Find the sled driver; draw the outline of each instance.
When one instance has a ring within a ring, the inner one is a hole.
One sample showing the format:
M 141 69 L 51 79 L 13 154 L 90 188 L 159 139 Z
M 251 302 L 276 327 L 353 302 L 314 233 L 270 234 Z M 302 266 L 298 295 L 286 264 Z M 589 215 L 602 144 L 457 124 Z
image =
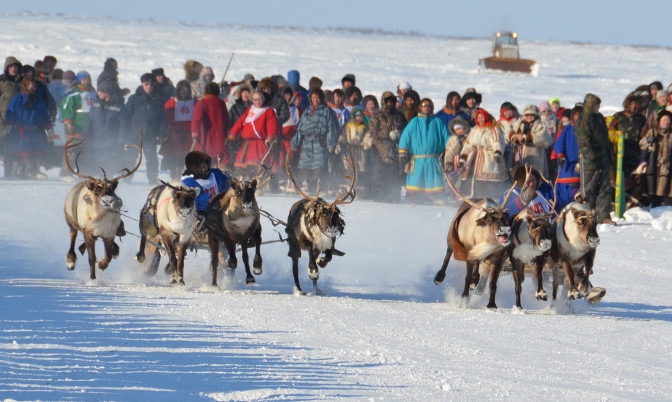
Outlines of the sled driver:
M 508 211 L 510 217 L 513 218 L 527 206 L 533 214 L 537 216 L 550 213 L 551 208 L 550 201 L 554 200 L 553 190 L 542 178 L 541 174 L 532 167 L 529 177 L 526 182 L 526 167 L 521 165 L 514 169 L 512 176 L 515 183 L 516 184 L 505 206 Z M 500 204 L 506 195 L 506 193 L 500 197 Z
M 216 168 L 211 168 L 211 157 L 206 153 L 199 151 L 192 151 L 187 154 L 185 158 L 185 165 L 186 169 L 183 173 L 181 181 L 186 186 L 200 188 L 200 193 L 196 199 L 196 207 L 199 218 L 199 228 L 204 219 L 209 201 L 219 193 L 227 191 L 230 187 L 228 180 L 221 170 Z

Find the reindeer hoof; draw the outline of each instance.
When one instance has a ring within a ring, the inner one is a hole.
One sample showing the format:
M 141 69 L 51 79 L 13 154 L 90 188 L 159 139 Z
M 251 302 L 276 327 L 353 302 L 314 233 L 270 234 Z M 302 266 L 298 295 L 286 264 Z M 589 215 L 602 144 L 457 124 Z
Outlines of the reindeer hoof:
M 437 285 L 443 282 L 443 279 L 444 281 L 446 275 L 445 272 L 440 272 L 436 274 L 433 280 L 433 282 Z
M 543 290 L 536 293 L 536 299 L 540 301 L 547 301 L 547 293 Z
M 135 257 L 136 262 L 141 263 L 143 263 L 145 260 L 145 255 L 143 254 L 138 253 Z
M 182 277 L 173 277 L 171 280 L 171 284 L 185 285 L 185 283 Z
M 75 269 L 76 261 L 76 257 L 74 258 L 69 257 L 71 256 L 66 256 L 66 268 L 69 270 L 73 270 Z
M 251 275 L 248 275 L 246 278 L 246 285 L 251 285 L 256 283 L 256 282 L 255 278 Z
M 227 262 L 227 264 L 228 268 L 232 269 L 236 269 L 237 267 L 237 260 L 233 260 L 229 259 Z
M 319 279 L 319 272 L 317 269 L 313 271 L 311 270 L 309 270 L 309 278 L 314 281 Z
M 108 262 L 104 260 L 100 260 L 99 262 L 98 260 L 98 268 L 102 270 L 104 270 L 108 267 L 109 263 Z
M 259 267 L 253 267 L 253 271 L 255 275 L 261 275 L 263 272 L 263 270 L 261 266 L 257 266 Z
M 486 309 L 493 310 L 497 310 L 498 308 L 495 303 L 489 303 L 486 307 L 488 308 Z

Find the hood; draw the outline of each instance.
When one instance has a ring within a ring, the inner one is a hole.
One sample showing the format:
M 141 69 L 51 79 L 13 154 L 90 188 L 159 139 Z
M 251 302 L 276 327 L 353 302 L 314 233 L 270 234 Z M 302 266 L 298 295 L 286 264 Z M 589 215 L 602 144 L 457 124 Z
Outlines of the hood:
M 296 70 L 290 70 L 287 74 L 287 79 L 290 85 L 294 86 L 295 85 L 299 85 L 300 79 L 300 73 Z

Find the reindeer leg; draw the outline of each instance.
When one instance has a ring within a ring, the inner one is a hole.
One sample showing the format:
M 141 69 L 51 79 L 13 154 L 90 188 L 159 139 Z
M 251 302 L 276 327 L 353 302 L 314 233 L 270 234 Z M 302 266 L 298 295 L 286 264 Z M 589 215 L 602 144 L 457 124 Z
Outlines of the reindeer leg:
M 295 236 L 294 236 L 288 231 L 288 236 L 287 240 L 289 247 L 288 255 L 292 260 L 292 269 L 293 277 L 294 281 L 295 291 L 302 295 L 305 295 L 301 288 L 299 280 L 299 266 L 298 262 L 301 255 L 301 250 L 297 240 Z
M 437 285 L 441 283 L 442 283 L 445 278 L 446 274 L 446 270 L 453 252 L 452 248 L 448 247 L 440 270 L 436 273 L 433 282 Z
M 332 260 L 332 249 L 331 249 L 324 251 L 324 257 L 318 259 L 317 263 L 320 268 L 322 268 L 326 267 L 328 263 Z
M 554 302 L 557 298 L 557 293 L 559 285 L 559 271 L 560 269 L 557 262 L 551 261 L 552 267 L 552 299 Z
M 188 245 L 188 242 L 183 245 L 178 247 L 177 250 L 177 271 L 180 278 L 184 278 L 184 262 Z M 184 284 L 184 280 L 182 280 L 181 284 Z
M 145 260 L 145 250 L 147 237 L 145 235 L 141 235 L 140 240 L 139 250 L 136 254 L 135 259 L 138 263 L 143 263 Z
M 541 300 L 546 301 L 547 299 L 547 294 L 543 287 L 543 269 L 545 261 L 545 257 L 543 255 L 538 257 L 534 260 L 535 268 L 535 276 L 537 283 L 537 290 L 535 295 L 537 300 Z
M 255 231 L 253 236 L 255 243 L 255 256 L 253 262 L 253 269 L 255 275 L 260 275 L 263 273 L 262 262 L 262 258 L 260 253 L 260 249 L 262 241 L 261 234 L 261 227 Z
M 471 279 L 470 290 L 476 289 L 476 294 L 480 294 L 484 291 L 485 281 L 481 285 L 480 265 L 480 261 L 476 260 L 474 264 L 474 268 L 472 271 L 472 275 Z
M 209 231 L 208 238 L 208 242 L 211 254 L 211 258 L 210 269 L 212 276 L 212 281 L 211 286 L 217 286 L 217 271 L 219 259 L 218 260 L 219 250 L 219 246 L 220 244 L 218 239 L 211 230 Z
M 248 249 L 247 249 L 246 245 L 241 244 L 242 252 L 242 257 L 245 269 L 246 275 L 246 285 L 250 285 L 256 283 L 256 281 L 250 270 L 249 259 Z
M 225 246 L 229 255 L 228 260 L 228 268 L 232 269 L 236 269 L 238 260 L 237 259 L 236 252 L 235 247 L 236 249 L 236 243 L 231 241 L 228 238 L 224 240 Z M 245 249 L 244 248 L 241 243 L 241 248 Z
M 488 309 L 497 309 L 495 299 L 497 288 L 497 284 L 498 278 L 502 268 L 503 262 L 503 253 L 498 256 L 491 256 L 490 265 L 489 287 L 490 293 L 489 298 L 489 302 L 487 306 Z
M 471 285 L 473 272 L 476 261 L 474 260 L 468 260 L 466 263 L 466 268 L 465 283 L 462 295 L 463 298 L 468 298 Z
M 102 261 L 98 261 L 98 266 L 101 270 L 105 270 L 109 265 L 114 255 L 115 251 L 115 245 L 114 238 L 110 239 L 103 239 L 105 255 Z M 118 252 L 118 245 L 117 247 L 117 254 Z
M 75 250 L 75 244 L 78 231 L 70 226 L 70 247 L 68 252 L 66 256 L 66 266 L 68 270 L 74 270 L 77 260 L 77 256 Z
M 309 251 L 311 257 L 309 261 L 308 270 L 309 278 L 314 281 L 318 280 L 319 278 L 319 270 L 316 263 L 316 259 L 317 259 L 320 253 L 320 251 L 313 248 Z
M 90 279 L 96 279 L 95 267 L 96 263 L 95 246 L 95 240 L 96 240 L 93 236 L 89 234 L 85 234 L 85 246 L 87 250 L 89 266 L 90 266 Z
M 524 264 L 519 260 L 511 258 L 512 269 L 512 273 L 514 281 L 516 307 L 522 310 L 521 297 L 522 287 L 522 283 L 524 279 Z
M 183 278 L 177 266 L 176 248 L 174 240 L 171 234 L 164 234 L 161 236 L 163 242 L 166 249 L 166 253 L 169 259 L 169 269 L 172 273 L 171 280 L 171 284 L 184 284 Z
M 567 295 L 569 300 L 573 300 L 581 297 L 581 293 L 577 290 L 574 275 L 574 271 L 572 267 L 567 260 L 562 260 L 561 263 L 563 270 L 565 274 L 565 283 L 568 284 Z

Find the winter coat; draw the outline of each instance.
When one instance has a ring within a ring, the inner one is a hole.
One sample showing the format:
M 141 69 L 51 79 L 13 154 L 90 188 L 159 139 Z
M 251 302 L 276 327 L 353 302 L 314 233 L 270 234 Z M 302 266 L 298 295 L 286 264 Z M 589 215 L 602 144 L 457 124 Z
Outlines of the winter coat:
M 358 172 L 362 172 L 366 171 L 366 159 L 367 153 L 362 147 L 362 141 L 363 141 L 367 126 L 363 123 L 358 123 L 354 120 L 351 120 L 345 127 L 345 129 L 339 140 L 336 153 L 342 155 L 344 159 L 348 154 L 348 148 L 352 155 L 352 161 Z
M 237 121 L 244 113 L 247 108 L 252 105 L 252 101 L 250 100 L 246 102 L 239 98 L 240 99 L 236 99 L 234 103 L 228 112 L 229 114 L 229 128 L 233 126 Z
M 278 123 L 278 128 L 281 128 L 284 123 L 289 119 L 289 108 L 287 103 L 283 96 L 279 94 L 272 96 L 271 101 L 269 105 L 275 110 Z
M 2 131 L 3 123 L 9 103 L 13 100 L 14 96 L 20 93 L 21 89 L 20 83 L 22 78 L 18 74 L 14 76 L 9 75 L 8 70 L 9 66 L 16 64 L 20 64 L 14 57 L 8 57 L 5 64 L 4 73 L 0 77 L 0 131 Z
M 645 137 L 641 139 L 639 143 L 641 150 L 649 152 L 649 164 L 647 172 L 647 180 L 648 194 L 664 197 L 672 197 L 672 187 L 671 183 L 672 177 L 672 128 L 662 129 L 658 126 L 649 131 Z
M 426 116 L 418 113 L 418 116 L 412 119 L 405 128 L 400 138 L 399 149 L 400 158 L 407 157 L 410 161 L 410 167 L 407 172 L 406 183 L 406 190 L 410 192 L 439 193 L 444 191 L 444 179 L 440 163 L 441 154 L 445 150 L 449 135 L 445 123 L 434 116 Z
M 297 126 L 300 120 L 300 113 L 298 107 L 294 105 L 289 105 L 290 117 L 282 126 L 280 141 L 279 146 L 280 144 L 278 159 L 278 165 L 281 171 L 285 170 L 286 155 L 290 152 L 291 146 L 290 142 L 296 131 Z
M 191 130 L 192 140 L 196 139 L 194 150 L 205 152 L 211 157 L 213 161 L 219 161 L 221 167 L 230 165 L 229 151 L 226 145 L 226 140 L 228 136 L 228 113 L 225 103 L 218 97 L 214 95 L 207 95 L 201 100 L 196 102 L 191 124 Z
M 165 135 L 166 118 L 164 106 L 161 102 L 159 96 L 153 92 L 149 94 L 145 93 L 142 86 L 139 86 L 134 94 L 129 97 L 126 103 L 124 119 L 124 123 L 122 127 L 122 132 L 126 137 L 126 142 L 137 143 L 141 135 L 146 146 L 156 146 L 159 138 Z
M 394 107 L 384 106 L 382 109 L 375 111 L 371 119 L 363 146 L 365 150 L 373 148 L 379 159 L 382 163 L 389 164 L 398 164 L 398 141 L 407 123 L 403 115 Z M 396 137 L 394 140 L 390 137 Z
M 460 159 L 468 163 L 473 166 L 474 180 L 481 181 L 485 181 L 502 182 L 508 180 L 508 172 L 506 168 L 504 159 L 502 156 L 505 145 L 503 136 L 498 126 L 492 120 L 482 127 L 477 125 L 472 128 L 466 140 L 461 153 Z M 496 160 L 496 155 L 499 155 L 499 161 Z
M 163 156 L 170 157 L 184 157 L 189 151 L 192 143 L 191 134 L 191 124 L 196 102 L 193 98 L 188 100 L 180 100 L 176 97 L 172 97 L 165 102 L 164 106 L 166 117 L 166 135 L 160 152 Z
M 202 68 L 200 71 L 198 80 L 194 81 L 190 81 L 191 88 L 192 90 L 192 94 L 193 98 L 197 100 L 201 100 L 205 95 L 205 88 L 208 84 L 208 83 L 212 82 L 205 79 L 205 75 L 214 75 L 212 68 L 207 66 Z
M 219 168 L 211 168 L 209 179 L 196 179 L 192 171 L 186 170 L 180 181 L 186 186 L 194 188 L 200 188 L 200 192 L 195 201 L 197 210 L 204 213 L 207 209 L 210 199 L 214 198 L 217 194 L 227 191 L 230 187 L 229 181 Z
M 314 109 L 312 105 L 303 113 L 299 121 L 296 132 L 290 142 L 292 151 L 300 151 L 298 164 L 298 168 L 303 169 L 324 169 L 327 165 L 328 157 L 328 153 L 334 150 L 338 138 L 339 132 L 338 122 L 335 114 L 331 108 L 324 104 L 320 104 Z
M 42 98 L 34 94 L 30 95 L 23 93 L 19 93 L 12 99 L 7 108 L 5 116 L 5 124 L 13 126 L 8 135 L 7 150 L 9 154 L 20 156 L 31 156 L 41 154 L 47 152 L 49 148 L 45 130 L 52 127 L 47 105 Z
M 642 114 L 638 113 L 631 115 L 623 110 L 613 115 L 618 123 L 619 129 L 623 132 L 624 140 L 623 170 L 626 175 L 630 174 L 639 164 L 640 151 L 639 146 L 640 134 L 643 128 L 646 124 L 646 119 Z M 617 144 L 613 148 L 615 152 L 617 149 Z
M 300 106 L 303 111 L 309 106 L 309 91 L 304 87 L 300 85 L 300 73 L 296 70 L 290 70 L 287 75 L 287 79 L 291 88 L 295 93 L 297 92 L 301 95 L 302 99 Z
M 560 211 L 568 204 L 574 200 L 574 196 L 580 184 L 580 174 L 577 170 L 577 165 L 579 161 L 579 148 L 575 134 L 574 125 L 570 124 L 565 127 L 554 144 L 554 152 L 558 161 L 564 159 L 562 166 L 558 166 L 558 176 L 556 180 L 556 192 L 557 196 L 556 211 Z
M 242 142 L 235 159 L 234 166 L 238 168 L 245 168 L 259 165 L 268 151 L 268 144 L 275 140 L 278 129 L 278 121 L 274 109 L 269 107 L 257 108 L 253 105 L 246 109 L 243 115 L 232 127 L 228 138 L 232 141 L 241 138 Z
M 165 104 L 170 99 L 175 96 L 176 92 L 175 86 L 174 86 L 169 78 L 165 77 L 163 83 L 157 83 L 154 87 L 153 92 L 157 94 L 160 99 L 162 104 Z
M 92 87 L 86 87 L 79 85 L 74 87 L 72 92 L 63 99 L 60 105 L 61 115 L 65 124 L 72 124 L 73 128 L 73 134 L 82 134 L 86 126 L 91 108 L 97 96 Z
M 455 170 L 459 162 L 459 157 L 462 151 L 463 147 L 471 128 L 467 120 L 461 116 L 457 116 L 460 118 L 455 118 L 451 120 L 448 126 L 449 130 L 449 135 L 444 154 L 444 171 L 451 172 Z M 454 127 L 458 124 L 462 125 L 465 129 L 463 135 L 457 135 Z
M 451 109 L 446 106 L 444 106 L 441 110 L 434 115 L 434 116 L 442 121 L 446 126 L 446 127 L 450 132 L 449 123 L 456 117 L 460 116 L 466 120 L 469 120 L 469 116 L 461 110 L 455 110 Z
M 508 136 L 507 141 L 513 146 L 514 160 L 514 166 L 529 165 L 541 173 L 544 177 L 548 177 L 548 166 L 546 149 L 552 146 L 554 138 L 551 136 L 542 122 L 539 118 L 534 120 L 527 131 L 524 118 L 522 117 L 512 125 L 512 129 Z M 521 144 L 514 143 L 512 137 L 514 133 L 526 133 L 526 141 Z
M 604 117 L 600 114 L 592 111 L 592 108 L 596 100 L 594 95 L 586 95 L 587 102 L 584 102 L 584 109 L 574 128 L 575 133 L 580 152 L 583 156 L 584 169 L 587 171 L 600 171 L 611 168 L 615 160 Z

